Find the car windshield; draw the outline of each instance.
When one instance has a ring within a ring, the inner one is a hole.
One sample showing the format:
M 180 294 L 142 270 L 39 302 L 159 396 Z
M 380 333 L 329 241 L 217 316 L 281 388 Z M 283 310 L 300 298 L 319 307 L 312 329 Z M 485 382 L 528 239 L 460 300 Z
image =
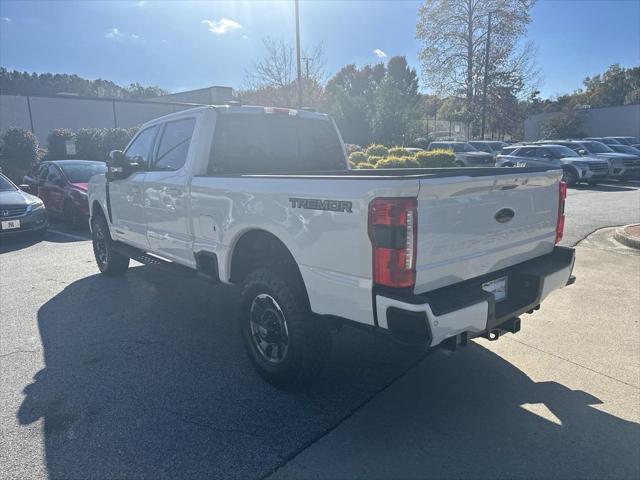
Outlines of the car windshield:
M 454 151 L 455 152 L 472 152 L 479 151 L 471 145 L 467 143 L 454 143 L 450 144 L 450 146 Z
M 635 155 L 640 155 L 640 150 L 631 146 L 627 145 L 617 145 L 616 147 L 616 151 L 622 153 L 630 154 Z
M 558 146 L 554 146 L 546 147 L 557 157 L 577 157 L 581 156 L 576 153 L 576 152 L 565 146 L 561 146 L 559 144 Z
M 89 162 L 85 163 L 72 163 L 59 165 L 70 183 L 87 183 L 92 176 L 106 172 L 106 165 L 101 162 Z
M 608 153 L 615 152 L 610 148 L 601 142 L 593 141 L 587 142 L 582 142 L 582 145 L 587 149 L 589 153 Z
M 492 142 L 488 142 L 488 143 L 495 152 L 495 150 L 499 150 L 502 148 L 506 146 L 507 145 L 503 142 L 497 141 L 490 141 Z
M 2 175 L 0 175 L 0 191 L 12 191 L 17 189 L 17 188 L 9 179 Z

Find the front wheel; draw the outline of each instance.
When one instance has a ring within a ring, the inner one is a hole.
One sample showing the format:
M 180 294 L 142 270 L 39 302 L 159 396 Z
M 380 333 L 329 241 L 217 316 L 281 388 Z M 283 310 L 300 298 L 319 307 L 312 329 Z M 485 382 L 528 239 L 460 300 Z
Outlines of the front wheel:
M 100 215 L 93 220 L 91 225 L 92 241 L 95 259 L 99 269 L 102 273 L 108 276 L 116 276 L 124 274 L 129 266 L 129 257 L 123 255 L 113 250 L 113 242 L 110 236 L 108 225 L 105 218 Z
M 303 289 L 296 279 L 269 268 L 258 268 L 247 275 L 243 286 L 240 324 L 243 342 L 254 367 L 263 378 L 276 386 L 286 388 L 294 388 L 311 380 L 320 372 L 331 349 L 331 339 L 329 330 L 318 318 L 314 317 L 307 304 Z

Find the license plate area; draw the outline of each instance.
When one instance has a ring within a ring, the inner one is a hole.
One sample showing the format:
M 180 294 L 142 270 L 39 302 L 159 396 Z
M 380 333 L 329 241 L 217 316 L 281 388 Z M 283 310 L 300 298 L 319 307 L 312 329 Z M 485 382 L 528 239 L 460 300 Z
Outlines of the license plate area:
M 6 221 L 2 221 L 0 226 L 2 230 L 20 229 L 20 220 L 8 220 Z
M 507 275 L 484 283 L 481 286 L 483 290 L 493 295 L 496 302 L 504 301 L 507 297 Z

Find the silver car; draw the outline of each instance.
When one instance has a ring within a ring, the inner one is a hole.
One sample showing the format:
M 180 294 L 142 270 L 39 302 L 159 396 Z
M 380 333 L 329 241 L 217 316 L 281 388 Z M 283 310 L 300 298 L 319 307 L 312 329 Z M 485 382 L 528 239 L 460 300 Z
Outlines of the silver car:
M 521 146 L 507 155 L 499 155 L 496 166 L 515 167 L 557 166 L 563 170 L 563 179 L 570 187 L 580 182 L 586 182 L 590 184 L 595 184 L 607 178 L 609 170 L 608 162 L 597 158 L 583 157 L 568 147 L 552 144 L 535 144 Z

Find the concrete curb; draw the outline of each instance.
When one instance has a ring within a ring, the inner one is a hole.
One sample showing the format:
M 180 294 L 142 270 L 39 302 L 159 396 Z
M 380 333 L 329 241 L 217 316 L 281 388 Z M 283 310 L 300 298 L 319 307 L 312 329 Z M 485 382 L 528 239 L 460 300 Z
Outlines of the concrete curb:
M 640 237 L 630 234 L 625 230 L 629 227 L 636 226 L 639 224 L 632 224 L 621 227 L 616 230 L 614 234 L 614 238 L 621 243 L 631 248 L 638 249 L 640 250 Z

